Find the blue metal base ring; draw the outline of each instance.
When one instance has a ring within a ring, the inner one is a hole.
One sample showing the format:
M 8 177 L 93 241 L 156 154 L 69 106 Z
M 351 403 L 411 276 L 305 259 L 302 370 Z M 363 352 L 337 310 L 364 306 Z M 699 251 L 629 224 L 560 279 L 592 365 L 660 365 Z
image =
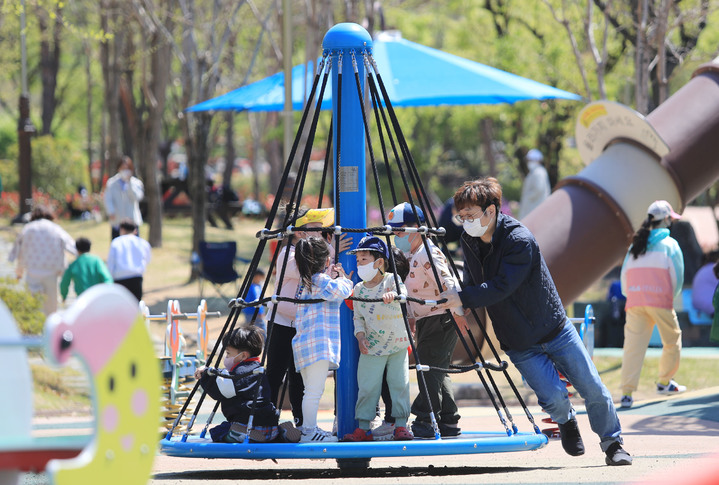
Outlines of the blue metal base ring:
M 484 432 L 463 432 L 460 437 L 436 440 L 416 439 L 412 441 L 342 442 L 316 443 L 215 443 L 209 440 L 190 436 L 186 442 L 180 441 L 181 436 L 161 440 L 161 453 L 169 456 L 207 458 L 284 459 L 328 459 L 447 455 L 489 453 L 536 450 L 548 444 L 548 438 L 544 434 L 520 433 L 510 436 L 504 433 Z

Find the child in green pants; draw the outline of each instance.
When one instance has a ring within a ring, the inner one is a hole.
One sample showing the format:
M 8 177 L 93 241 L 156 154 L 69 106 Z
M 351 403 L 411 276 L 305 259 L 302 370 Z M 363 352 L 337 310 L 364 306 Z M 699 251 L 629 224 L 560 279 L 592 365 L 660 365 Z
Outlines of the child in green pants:
M 342 441 L 370 441 L 374 439 L 370 430 L 370 423 L 375 416 L 377 403 L 380 396 L 384 372 L 387 368 L 387 381 L 392 402 L 392 416 L 396 419 L 393 440 L 412 440 L 414 435 L 405 427 L 410 413 L 408 355 L 407 349 L 409 342 L 399 302 L 393 300 L 398 293 L 407 294 L 401 280 L 397 289 L 394 274 L 388 273 L 389 257 L 387 246 L 382 240 L 374 236 L 362 238 L 357 248 L 349 253 L 356 254 L 358 276 L 363 280 L 354 287 L 353 296 L 369 299 L 383 298 L 383 302 L 354 301 L 354 325 L 360 351 L 358 366 L 358 396 L 355 413 L 359 426 L 353 433 L 345 435 Z

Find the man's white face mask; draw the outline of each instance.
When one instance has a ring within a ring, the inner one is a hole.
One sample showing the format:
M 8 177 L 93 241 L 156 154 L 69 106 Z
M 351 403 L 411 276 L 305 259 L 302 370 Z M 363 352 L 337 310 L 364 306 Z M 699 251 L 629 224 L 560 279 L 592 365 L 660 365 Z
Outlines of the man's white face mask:
M 463 223 L 463 227 L 466 233 L 473 237 L 482 237 L 486 232 L 493 221 L 494 217 L 490 218 L 486 225 L 481 225 L 481 216 L 477 218 L 472 220 L 472 222 L 464 221 Z M 485 211 L 482 215 L 486 214 L 486 209 Z

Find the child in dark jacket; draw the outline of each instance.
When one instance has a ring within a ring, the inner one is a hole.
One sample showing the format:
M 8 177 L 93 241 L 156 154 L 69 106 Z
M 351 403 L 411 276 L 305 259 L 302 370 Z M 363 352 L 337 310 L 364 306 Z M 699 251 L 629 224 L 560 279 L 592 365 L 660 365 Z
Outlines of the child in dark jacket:
M 218 370 L 211 367 L 201 367 L 196 370 L 195 376 L 209 396 L 220 402 L 221 410 L 227 420 L 209 431 L 214 442 L 244 442 L 247 436 L 248 424 L 250 424 L 249 440 L 257 442 L 270 442 L 280 436 L 285 441 L 298 442 L 301 434 L 289 421 L 278 425 L 279 412 L 270 400 L 270 391 L 265 374 L 255 372 L 261 367 L 259 358 L 264 344 L 264 331 L 258 327 L 251 325 L 236 329 L 223 337 L 223 346 L 225 350 L 224 369 Z

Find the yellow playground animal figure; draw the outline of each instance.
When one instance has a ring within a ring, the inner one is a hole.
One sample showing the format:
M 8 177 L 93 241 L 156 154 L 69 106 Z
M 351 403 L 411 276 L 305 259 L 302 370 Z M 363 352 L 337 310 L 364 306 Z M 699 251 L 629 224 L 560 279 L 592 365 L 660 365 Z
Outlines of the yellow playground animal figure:
M 94 399 L 95 433 L 93 439 L 80 455 L 70 460 L 54 460 L 48 463 L 47 472 L 55 485 L 110 484 L 126 485 L 146 483 L 150 475 L 158 441 L 161 376 L 153 346 L 137 302 L 128 290 L 118 285 L 97 285 L 82 293 L 74 305 L 65 311 L 50 315 L 47 320 L 45 334 L 48 357 L 60 365 L 73 354 L 84 362 L 90 375 Z

